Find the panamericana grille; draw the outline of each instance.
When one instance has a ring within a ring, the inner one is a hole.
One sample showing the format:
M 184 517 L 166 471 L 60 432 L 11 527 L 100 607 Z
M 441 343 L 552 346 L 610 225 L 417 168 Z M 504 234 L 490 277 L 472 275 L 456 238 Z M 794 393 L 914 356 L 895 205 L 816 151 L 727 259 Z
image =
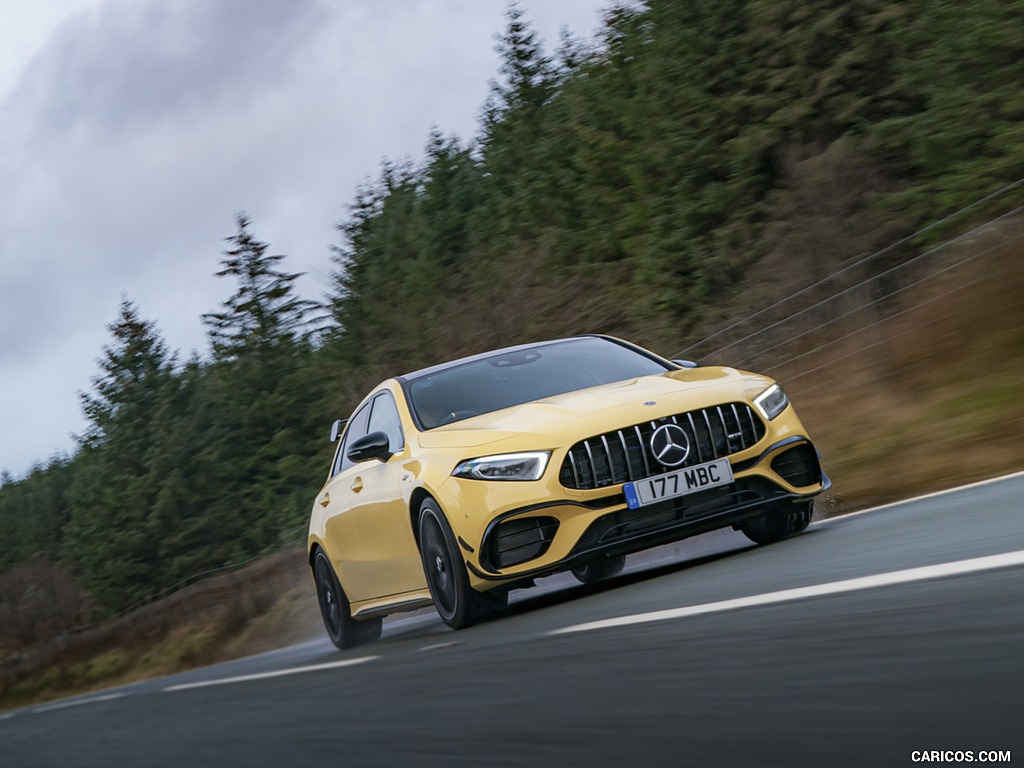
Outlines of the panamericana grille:
M 564 487 L 585 490 L 622 483 L 713 460 L 747 449 L 763 438 L 766 431 L 764 424 L 751 407 L 743 403 L 729 403 L 662 418 L 591 437 L 577 443 L 570 448 L 560 470 L 559 480 Z M 686 461 L 675 467 L 662 466 L 655 458 L 650 447 L 651 434 L 665 423 L 676 423 L 689 437 L 690 450 Z

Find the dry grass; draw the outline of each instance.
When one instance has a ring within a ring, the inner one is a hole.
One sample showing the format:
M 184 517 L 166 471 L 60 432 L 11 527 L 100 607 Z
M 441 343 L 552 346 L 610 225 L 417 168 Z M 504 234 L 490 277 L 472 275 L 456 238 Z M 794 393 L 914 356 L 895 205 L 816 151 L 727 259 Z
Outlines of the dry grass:
M 70 647 L 43 668 L 30 670 L 18 678 L 7 682 L 0 693 L 0 710 L 24 706 L 164 676 L 194 668 L 271 650 L 318 637 L 323 631 L 312 588 L 306 585 L 295 588 L 280 596 L 268 609 L 247 615 L 230 609 L 216 615 L 195 619 L 154 638 L 142 633 L 123 636 L 102 646 Z
M 780 377 L 792 393 L 803 419 L 823 453 L 841 512 L 1022 469 L 1024 462 L 1024 302 L 1019 292 L 1024 285 L 1024 238 L 1019 230 L 989 234 L 949 255 L 952 264 L 973 252 L 981 255 L 902 297 L 900 304 L 889 308 L 890 318 L 780 372 Z M 820 365 L 812 375 L 799 375 Z
M 170 674 L 187 669 L 265 651 L 318 636 L 322 629 L 302 547 L 283 550 L 234 572 L 217 575 L 98 626 L 49 638 L 4 655 L 0 673 L 0 710 Z

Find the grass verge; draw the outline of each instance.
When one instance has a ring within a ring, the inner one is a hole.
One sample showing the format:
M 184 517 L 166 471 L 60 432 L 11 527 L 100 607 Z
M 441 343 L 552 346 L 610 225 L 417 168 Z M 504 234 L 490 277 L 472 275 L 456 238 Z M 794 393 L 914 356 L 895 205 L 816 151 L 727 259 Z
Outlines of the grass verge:
M 271 650 L 318 637 L 322 630 L 313 590 L 308 585 L 294 588 L 279 597 L 265 610 L 247 613 L 234 608 L 178 626 L 155 638 L 148 633 L 124 636 L 103 648 L 86 647 L 77 650 L 72 647 L 43 669 L 30 670 L 19 679 L 11 680 L 0 692 L 0 710 L 11 709 L 160 677 L 203 666 Z

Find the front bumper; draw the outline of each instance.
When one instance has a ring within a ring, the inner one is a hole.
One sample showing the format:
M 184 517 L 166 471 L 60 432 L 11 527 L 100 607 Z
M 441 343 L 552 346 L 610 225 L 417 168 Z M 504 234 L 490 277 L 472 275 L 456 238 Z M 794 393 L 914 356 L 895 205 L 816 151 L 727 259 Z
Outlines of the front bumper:
M 731 458 L 734 476 L 733 483 L 629 510 L 620 484 L 578 496 L 538 501 L 503 511 L 489 521 L 479 537 L 478 549 L 463 543 L 471 577 L 480 587 L 534 578 L 569 569 L 600 556 L 623 555 L 739 523 L 777 505 L 808 502 L 831 485 L 819 465 L 816 449 L 805 436 L 792 436 L 775 443 L 753 456 Z

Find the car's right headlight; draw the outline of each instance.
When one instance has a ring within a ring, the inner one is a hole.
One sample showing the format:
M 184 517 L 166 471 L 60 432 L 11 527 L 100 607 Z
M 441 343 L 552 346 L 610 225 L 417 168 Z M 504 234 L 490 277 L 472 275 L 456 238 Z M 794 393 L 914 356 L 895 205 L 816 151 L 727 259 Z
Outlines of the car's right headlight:
M 452 472 L 452 476 L 482 480 L 506 480 L 523 481 L 538 480 L 543 474 L 550 457 L 550 451 L 536 451 L 509 454 L 495 455 L 471 459 L 458 464 Z
M 766 419 L 770 421 L 775 418 L 785 410 L 789 403 L 788 397 L 782 388 L 777 384 L 773 384 L 754 399 L 754 404 Z

